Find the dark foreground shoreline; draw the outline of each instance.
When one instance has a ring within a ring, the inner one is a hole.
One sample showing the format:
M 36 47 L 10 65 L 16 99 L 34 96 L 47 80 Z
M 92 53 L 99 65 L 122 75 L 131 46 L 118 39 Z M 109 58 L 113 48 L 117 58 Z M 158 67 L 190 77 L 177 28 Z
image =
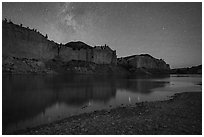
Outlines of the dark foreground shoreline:
M 95 111 L 91 113 L 87 113 L 74 116 L 49 124 L 40 126 L 33 128 L 25 130 L 18 131 L 9 134 L 99 134 L 97 135 L 107 134 L 111 135 L 118 134 L 126 134 L 124 135 L 137 134 L 143 135 L 150 134 L 159 134 L 163 135 L 170 134 L 182 134 L 186 135 L 191 134 L 202 134 L 202 92 L 187 92 L 185 93 L 179 93 L 174 95 L 171 99 L 164 101 L 147 102 L 137 103 L 135 105 L 127 106 L 123 106 L 109 110 L 105 110 Z

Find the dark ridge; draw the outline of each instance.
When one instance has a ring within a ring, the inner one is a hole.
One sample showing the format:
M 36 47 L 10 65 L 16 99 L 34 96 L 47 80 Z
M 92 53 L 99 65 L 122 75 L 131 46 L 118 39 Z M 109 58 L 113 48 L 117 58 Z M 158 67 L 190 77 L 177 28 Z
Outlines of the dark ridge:
M 92 49 L 94 48 L 88 45 L 83 42 L 79 41 L 75 41 L 77 42 L 70 42 L 64 45 L 64 46 L 69 47 L 73 49 Z
M 198 69 L 202 69 L 202 65 L 199 65 L 190 67 L 182 68 L 173 68 L 176 69 L 196 69 L 194 68 Z M 172 70 L 173 70 L 173 69 L 172 68 Z
M 153 58 L 155 58 L 148 54 L 141 54 L 139 55 L 133 55 L 125 57 L 123 57 L 121 58 L 127 59 L 134 58 L 132 57 L 139 56 L 143 56 Z
M 199 66 L 192 66 L 191 69 L 195 69 L 194 68 L 198 69 L 202 69 L 202 65 L 197 65 Z
M 134 57 L 139 55 L 129 55 L 131 56 L 122 57 L 120 58 L 127 59 Z
M 141 54 L 138 56 L 144 56 L 153 58 L 155 57 L 150 56 L 152 55 L 146 54 Z
M 202 74 L 202 65 L 197 65 L 199 66 L 195 66 L 184 68 L 179 68 L 171 69 L 171 73 L 174 74 Z

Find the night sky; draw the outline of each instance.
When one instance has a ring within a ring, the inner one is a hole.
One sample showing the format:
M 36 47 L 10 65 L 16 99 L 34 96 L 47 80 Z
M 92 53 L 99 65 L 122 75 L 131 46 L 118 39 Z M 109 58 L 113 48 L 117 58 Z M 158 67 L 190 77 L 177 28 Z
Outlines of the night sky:
M 161 58 L 165 60 L 172 68 L 183 67 L 189 67 L 193 65 L 197 65 L 202 64 L 202 3 L 138 3 L 133 3 L 3 3 L 2 8 L 3 12 L 1 17 L 9 19 L 18 24 L 22 23 L 25 27 L 35 28 L 43 34 L 48 34 L 48 39 L 53 40 L 59 43 L 66 43 L 72 41 L 77 41 L 79 40 L 91 45 L 91 46 L 108 44 L 113 49 L 117 51 L 118 57 L 129 56 L 129 55 L 146 53 L 160 59 Z

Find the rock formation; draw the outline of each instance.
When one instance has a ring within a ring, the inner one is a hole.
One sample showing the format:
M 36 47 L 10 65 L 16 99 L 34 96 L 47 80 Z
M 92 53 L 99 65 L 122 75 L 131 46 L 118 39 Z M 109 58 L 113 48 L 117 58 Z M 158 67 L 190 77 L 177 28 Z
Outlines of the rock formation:
M 75 42 L 70 42 L 66 44 L 65 45 L 56 43 L 47 39 L 48 38 L 47 33 L 44 37 L 41 33 L 38 32 L 37 33 L 35 29 L 32 30 L 28 28 L 22 27 L 22 25 L 18 25 L 11 23 L 6 22 L 8 21 L 3 21 L 2 27 L 3 33 L 2 31 L 3 39 L 3 55 L 4 57 L 9 56 L 20 58 L 34 59 L 43 60 L 49 60 L 57 57 L 62 59 L 65 62 L 73 60 L 77 60 L 96 63 L 97 64 L 116 64 L 117 57 L 116 56 L 116 52 L 111 49 L 107 46 L 96 47 L 92 47 L 84 43 L 79 41 Z
M 22 24 L 18 25 L 14 24 L 10 21 L 4 20 L 2 23 L 2 37 L 3 35 L 2 44 L 3 66 L 3 72 L 16 73 L 52 73 L 58 71 L 66 72 L 67 71 L 85 73 L 94 73 L 98 72 L 103 73 L 106 71 L 112 73 L 117 70 L 118 71 L 114 73 L 118 73 L 125 72 L 123 73 L 141 72 L 146 74 L 154 72 L 165 72 L 169 71 L 169 65 L 162 60 L 156 59 L 149 55 L 136 55 L 123 58 L 117 59 L 116 51 L 111 49 L 110 47 L 105 44 L 105 46 L 96 46 L 92 47 L 80 41 L 74 42 L 70 42 L 66 44 L 59 44 L 49 40 L 47 34 L 45 36 L 40 33 L 35 29 L 24 28 Z
M 142 54 L 140 55 L 136 55 L 120 58 L 118 58 L 117 63 L 122 66 L 128 69 L 129 71 L 137 73 L 147 73 L 145 74 L 152 73 L 169 73 L 170 69 L 170 68 L 169 64 L 166 64 L 164 60 L 155 58 L 150 55 L 146 54 Z

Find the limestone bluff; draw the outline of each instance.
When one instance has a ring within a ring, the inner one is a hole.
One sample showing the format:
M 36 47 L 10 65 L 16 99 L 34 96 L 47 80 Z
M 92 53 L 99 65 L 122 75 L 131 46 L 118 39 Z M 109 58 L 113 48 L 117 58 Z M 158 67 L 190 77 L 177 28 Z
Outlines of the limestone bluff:
M 78 60 L 90 62 L 93 62 L 97 64 L 116 64 L 116 51 L 111 50 L 108 46 L 102 46 L 92 47 L 84 43 L 79 41 L 77 42 L 70 42 L 64 45 L 61 44 L 61 45 L 49 40 L 44 36 L 38 32 L 34 29 L 33 30 L 16 25 L 12 23 L 8 23 L 5 21 L 3 21 L 3 55 L 13 56 L 21 58 L 31 58 L 43 60 L 49 60 L 54 58 L 59 57 L 64 61 Z
M 74 42 L 70 42 L 66 44 L 59 44 L 55 42 L 48 39 L 48 37 L 43 35 L 35 29 L 33 29 L 12 23 L 11 21 L 3 20 L 2 23 L 2 52 L 3 60 L 2 65 L 3 69 L 3 73 L 63 73 L 91 73 L 89 74 L 98 73 L 106 73 L 117 74 L 121 73 L 125 74 L 136 73 L 140 73 L 149 74 L 157 72 L 162 73 L 168 73 L 170 69 L 169 65 L 164 62 L 163 60 L 159 60 L 152 57 L 146 56 L 137 55 L 129 57 L 121 58 L 117 59 L 116 51 L 111 49 L 109 46 L 91 46 L 84 43 L 80 41 Z

